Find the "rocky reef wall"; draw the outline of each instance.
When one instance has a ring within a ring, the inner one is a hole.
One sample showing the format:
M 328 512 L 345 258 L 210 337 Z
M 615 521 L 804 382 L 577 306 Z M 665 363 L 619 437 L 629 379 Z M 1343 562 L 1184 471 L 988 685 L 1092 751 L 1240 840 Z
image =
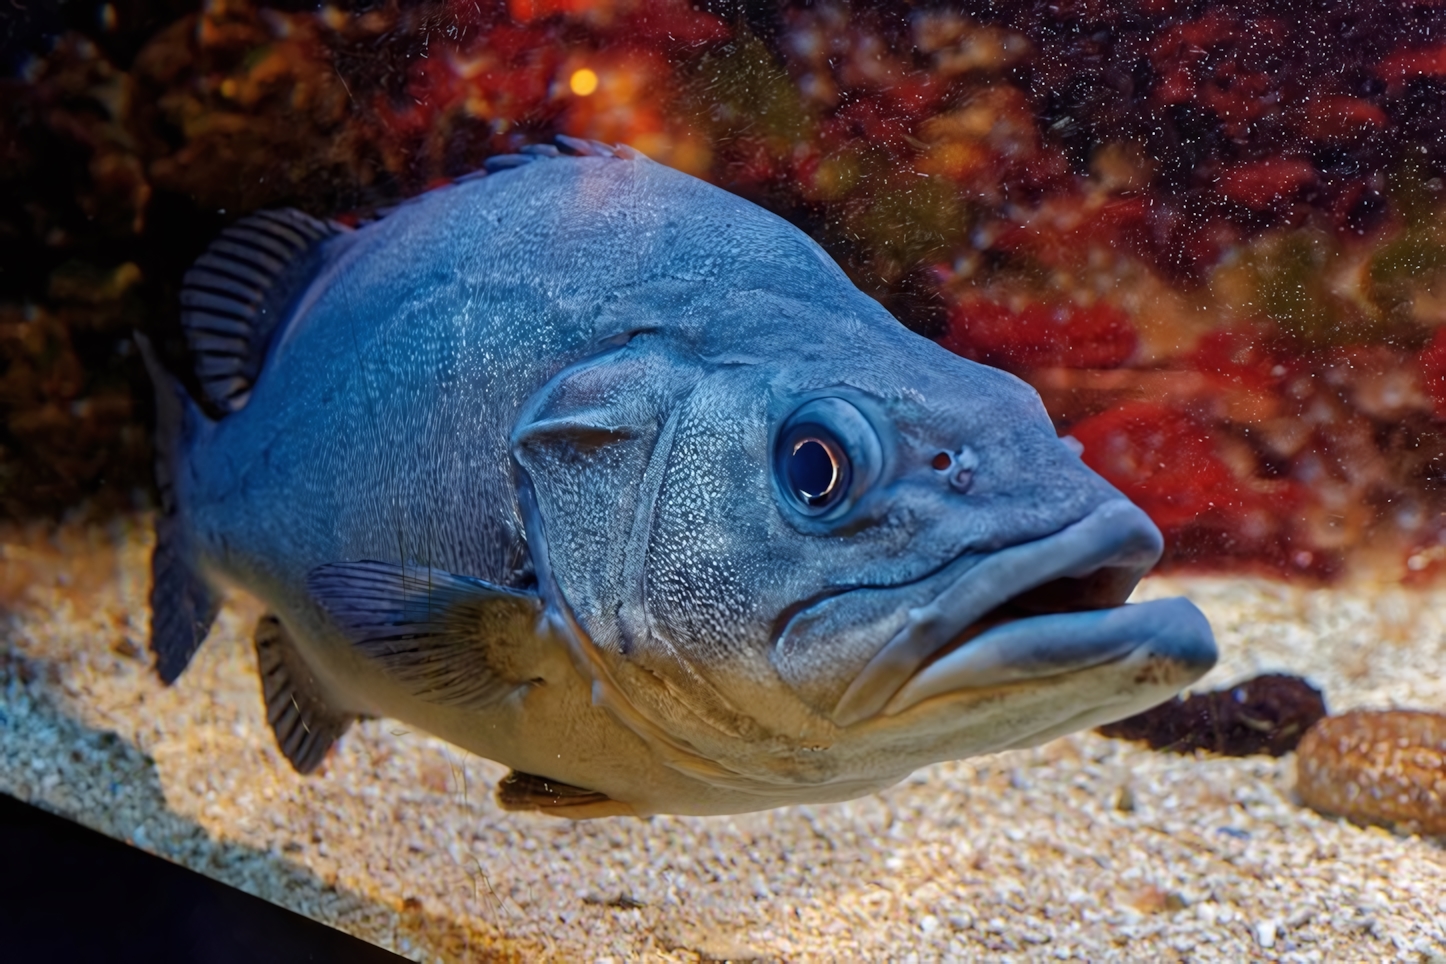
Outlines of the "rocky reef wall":
M 13 519 L 77 512 L 102 515 L 149 500 L 149 392 L 130 334 L 148 330 L 184 369 L 174 303 L 181 273 L 219 227 L 258 208 L 285 205 L 352 220 L 479 166 L 486 157 L 562 133 L 631 145 L 765 205 L 808 231 L 907 325 L 963 355 L 1012 370 L 1039 389 L 1059 427 L 1084 443 L 1085 459 L 1149 511 L 1168 535 L 1168 565 L 1331 578 L 1358 564 L 1421 581 L 1446 563 L 1446 81 L 1446 8 L 1434 3 L 1029 2 L 756 4 L 572 0 L 386 0 L 320 6 L 278 1 L 82 0 L 55 12 L 19 14 L 0 38 L 10 71 L 0 93 L 0 512 Z

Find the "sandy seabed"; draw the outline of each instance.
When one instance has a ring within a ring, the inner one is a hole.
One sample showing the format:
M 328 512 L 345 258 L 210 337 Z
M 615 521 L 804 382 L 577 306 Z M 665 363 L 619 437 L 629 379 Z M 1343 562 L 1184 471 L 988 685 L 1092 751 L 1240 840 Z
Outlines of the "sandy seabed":
M 614 818 L 580 823 L 499 811 L 490 794 L 504 769 L 386 719 L 355 726 L 318 777 L 298 777 L 276 750 L 263 714 L 249 634 L 261 609 L 253 600 L 235 599 L 178 685 L 163 688 L 146 661 L 149 521 L 139 517 L 99 529 L 5 533 L 0 559 L 0 789 L 416 960 L 1127 960 L 1419 961 L 1446 964 L 1446 843 L 1323 818 L 1293 801 L 1293 758 L 1218 759 L 1160 754 L 1086 733 L 1023 751 L 928 767 L 887 792 L 840 805 L 798 807 L 726 818 Z M 1333 711 L 1361 705 L 1446 709 L 1446 593 L 1368 585 L 1317 591 L 1250 579 L 1158 578 L 1145 582 L 1136 597 L 1189 594 L 1212 618 L 1223 660 L 1202 686 L 1219 685 L 1269 669 L 1302 673 L 1324 689 Z

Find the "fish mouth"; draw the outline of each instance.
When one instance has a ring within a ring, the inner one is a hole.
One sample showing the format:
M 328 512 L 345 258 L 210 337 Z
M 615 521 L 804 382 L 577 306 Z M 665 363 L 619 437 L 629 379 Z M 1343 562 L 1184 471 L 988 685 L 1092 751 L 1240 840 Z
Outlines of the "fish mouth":
M 1103 503 L 1085 517 L 1046 538 L 1012 546 L 961 567 L 963 571 L 926 604 L 909 610 L 906 621 L 851 682 L 830 714 L 835 723 L 845 727 L 872 717 L 897 715 L 935 696 L 1066 676 L 1135 657 L 1154 666 L 1150 681 L 1164 697 L 1206 672 L 1216 661 L 1215 643 L 1207 620 L 1185 599 L 1167 599 L 1126 606 L 1124 602 L 1140 578 L 1159 560 L 1163 547 L 1162 535 L 1142 510 L 1122 498 Z

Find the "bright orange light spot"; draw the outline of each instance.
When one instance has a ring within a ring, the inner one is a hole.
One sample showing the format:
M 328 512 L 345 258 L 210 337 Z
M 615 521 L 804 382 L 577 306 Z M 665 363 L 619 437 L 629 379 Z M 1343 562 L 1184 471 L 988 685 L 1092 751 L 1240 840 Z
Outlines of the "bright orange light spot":
M 585 67 L 574 72 L 571 76 L 569 83 L 571 91 L 578 96 L 588 96 L 595 92 L 599 83 L 598 75 L 592 70 Z

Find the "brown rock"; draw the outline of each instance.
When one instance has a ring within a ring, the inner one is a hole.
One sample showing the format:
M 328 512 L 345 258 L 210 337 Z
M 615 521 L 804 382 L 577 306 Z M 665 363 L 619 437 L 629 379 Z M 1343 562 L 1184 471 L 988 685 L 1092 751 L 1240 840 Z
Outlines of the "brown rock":
M 1446 714 L 1417 711 L 1355 711 L 1324 719 L 1309 731 L 1299 744 L 1297 790 L 1303 802 L 1321 813 L 1346 817 L 1355 823 L 1391 825 L 1411 833 L 1446 834 Z
M 1294 749 L 1304 733 L 1327 713 L 1320 691 L 1305 680 L 1285 674 L 1265 674 L 1224 689 L 1176 698 L 1138 715 L 1098 728 L 1102 736 L 1144 742 L 1153 749 L 1184 753 L 1203 750 L 1226 756 L 1264 754 L 1278 757 Z

